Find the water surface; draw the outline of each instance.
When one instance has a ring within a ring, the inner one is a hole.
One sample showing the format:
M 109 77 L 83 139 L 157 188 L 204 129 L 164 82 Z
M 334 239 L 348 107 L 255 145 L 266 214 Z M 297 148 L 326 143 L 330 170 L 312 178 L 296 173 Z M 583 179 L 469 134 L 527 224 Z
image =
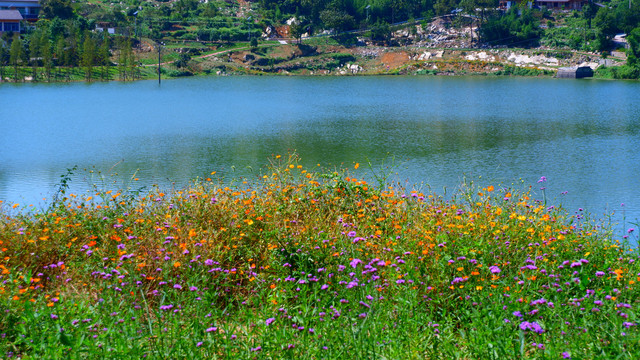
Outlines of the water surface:
M 640 83 L 616 81 L 465 77 L 212 77 L 164 81 L 160 87 L 156 82 L 73 84 L 0 84 L 0 200 L 44 206 L 67 169 L 77 164 L 80 169 L 94 167 L 104 173 L 117 172 L 123 182 L 135 173 L 140 185 L 183 186 L 191 179 L 208 175 L 212 171 L 229 176 L 255 176 L 271 155 L 297 150 L 306 165 L 349 166 L 370 161 L 376 168 L 394 163 L 396 181 L 428 185 L 438 193 L 455 189 L 465 177 L 489 185 L 531 184 L 541 198 L 537 179 L 546 176 L 546 193 L 552 203 L 561 204 L 573 212 L 583 208 L 597 216 L 616 211 L 615 220 L 621 222 L 640 218 L 640 150 Z M 87 172 L 77 171 L 72 182 L 75 191 L 85 191 L 94 181 Z

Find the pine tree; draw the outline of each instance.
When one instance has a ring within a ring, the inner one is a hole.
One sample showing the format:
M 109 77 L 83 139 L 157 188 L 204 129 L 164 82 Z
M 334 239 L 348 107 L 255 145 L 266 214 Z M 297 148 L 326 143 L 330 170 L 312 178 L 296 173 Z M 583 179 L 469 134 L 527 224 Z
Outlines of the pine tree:
M 46 32 L 43 32 L 41 36 L 40 43 L 40 50 L 46 77 L 48 82 L 52 81 L 51 80 L 51 72 L 53 64 L 53 59 L 51 45 L 49 38 Z
M 14 81 L 17 82 L 18 80 L 18 64 L 22 62 L 22 59 L 24 55 L 24 50 L 22 42 L 18 33 L 16 33 L 13 38 L 10 50 L 10 63 L 14 68 Z
M 29 47 L 29 60 L 31 64 L 32 68 L 32 80 L 37 82 L 37 68 L 39 60 L 40 54 L 40 37 L 38 32 L 36 32 L 30 36 Z
M 0 83 L 4 81 L 4 70 L 8 56 L 8 51 L 4 43 L 0 39 Z
M 55 54 L 56 58 L 56 63 L 58 70 L 62 70 L 63 69 L 65 54 L 65 46 L 66 44 L 63 36 L 60 36 L 57 41 L 56 46 Z M 58 71 L 56 71 L 56 81 L 58 76 Z
M 82 54 L 81 65 L 83 66 L 85 73 L 85 78 L 88 82 L 92 80 L 93 68 L 95 64 L 96 56 L 96 46 L 95 41 L 88 30 L 85 30 L 84 35 L 82 50 Z
M 104 30 L 103 35 L 104 35 L 101 46 L 99 52 L 100 63 L 102 68 L 101 71 L 101 80 L 105 80 L 105 79 L 109 80 L 110 55 L 109 47 L 110 43 L 110 38 L 108 32 Z

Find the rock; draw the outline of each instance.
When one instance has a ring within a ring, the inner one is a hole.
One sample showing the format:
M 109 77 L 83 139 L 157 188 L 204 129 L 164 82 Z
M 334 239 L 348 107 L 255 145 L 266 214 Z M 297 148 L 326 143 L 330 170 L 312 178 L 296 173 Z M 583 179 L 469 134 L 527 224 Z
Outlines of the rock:
M 429 52 L 425 52 L 419 56 L 420 57 L 417 59 L 422 61 L 429 60 L 432 56 L 433 55 Z
M 347 64 L 346 67 L 346 69 L 350 71 L 352 74 L 356 74 L 363 70 L 364 69 L 360 66 L 356 64 Z M 343 70 L 345 73 L 346 75 L 346 71 Z
M 596 70 L 600 65 L 599 63 L 591 62 L 584 62 L 577 66 L 582 67 L 588 67 L 592 69 L 592 70 Z
M 435 57 L 438 58 L 442 58 L 444 54 L 444 50 L 442 50 L 437 52 L 436 51 Z

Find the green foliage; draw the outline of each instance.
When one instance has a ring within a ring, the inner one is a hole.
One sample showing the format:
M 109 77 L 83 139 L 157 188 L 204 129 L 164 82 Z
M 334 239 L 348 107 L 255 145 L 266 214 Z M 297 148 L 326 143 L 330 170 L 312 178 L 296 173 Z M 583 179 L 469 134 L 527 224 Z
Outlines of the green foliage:
M 548 75 L 552 75 L 553 73 L 552 71 L 540 69 L 520 67 L 514 66 L 506 66 L 502 69 L 492 74 L 494 75 L 501 76 L 535 76 Z
M 480 28 L 480 35 L 483 42 L 491 45 L 524 46 L 537 46 L 541 35 L 541 31 L 539 27 L 539 22 L 535 15 L 536 11 L 528 9 L 521 10 L 513 7 L 503 16 L 492 17 Z
M 69 0 L 41 0 L 40 4 L 41 4 L 40 16 L 47 19 L 53 19 L 58 18 L 63 19 L 72 19 L 75 15 L 73 9 Z
M 389 25 L 386 21 L 382 20 L 378 20 L 371 29 L 371 40 L 378 42 L 387 42 L 391 35 L 391 31 Z
M 174 65 L 179 69 L 186 68 L 191 60 L 191 55 L 190 55 L 186 52 L 182 52 L 184 53 L 181 53 L 177 61 L 174 62 Z
M 0 219 L 3 258 L 0 264 L 0 335 L 0 354 L 8 358 L 237 359 L 554 359 L 637 359 L 640 353 L 637 306 L 640 290 L 636 277 L 640 270 L 636 250 L 613 240 L 608 229 L 532 200 L 530 193 L 464 184 L 451 199 L 383 183 L 379 188 L 347 171 L 310 171 L 299 166 L 297 158 L 275 158 L 263 177 L 244 188 L 216 178 L 198 181 L 180 191 L 155 189 L 146 192 L 96 187 L 88 194 L 67 194 L 72 169 L 61 177 L 59 201 L 45 212 L 16 215 L 2 211 Z
M 252 51 L 254 51 L 258 49 L 258 38 L 256 37 L 252 37 L 250 44 Z
M 615 79 L 622 80 L 627 79 L 629 80 L 640 79 L 640 68 L 627 65 L 623 66 L 605 67 L 598 68 L 595 73 L 594 76 L 598 78 L 611 79 Z
M 629 66 L 636 68 L 640 68 L 640 26 L 631 32 L 627 37 L 628 45 L 629 43 L 629 48 L 627 51 L 627 62 Z

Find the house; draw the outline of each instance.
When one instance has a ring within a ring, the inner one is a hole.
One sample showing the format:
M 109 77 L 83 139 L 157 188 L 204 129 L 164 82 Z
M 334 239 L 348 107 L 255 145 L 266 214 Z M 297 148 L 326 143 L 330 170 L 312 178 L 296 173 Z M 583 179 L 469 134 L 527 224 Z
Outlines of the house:
M 589 0 L 535 0 L 527 2 L 529 8 L 534 7 L 542 8 L 543 7 L 550 10 L 581 10 L 583 6 L 587 4 Z M 506 0 L 500 0 L 499 3 L 500 8 L 509 10 L 512 6 L 516 6 L 519 1 L 515 0 L 508 1 Z
M 21 21 L 24 19 L 18 10 L 0 10 L 0 33 L 7 32 L 21 32 Z
M 37 21 L 38 17 L 41 7 L 39 0 L 0 0 L 0 10 L 17 10 L 21 14 L 23 19 L 28 21 L 33 22 Z

